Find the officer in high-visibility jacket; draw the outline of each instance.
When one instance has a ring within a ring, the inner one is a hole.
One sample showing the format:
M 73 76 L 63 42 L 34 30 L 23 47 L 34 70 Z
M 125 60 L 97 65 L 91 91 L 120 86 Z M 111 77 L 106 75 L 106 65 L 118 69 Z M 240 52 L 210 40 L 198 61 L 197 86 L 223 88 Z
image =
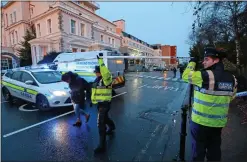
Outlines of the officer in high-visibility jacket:
M 190 124 L 192 140 L 192 161 L 204 161 L 205 155 L 208 161 L 221 161 L 221 134 L 222 128 L 226 126 L 229 104 L 235 96 L 237 89 L 237 82 L 235 78 L 231 73 L 224 70 L 224 66 L 222 60 L 227 54 L 214 48 L 206 48 L 204 55 L 204 62 L 203 60 L 204 69 L 199 71 L 195 71 L 196 61 L 193 57 L 189 63 L 182 76 L 183 80 L 189 83 L 194 85 L 194 100 L 193 104 Z
M 99 66 L 95 66 L 95 72 L 97 77 L 92 85 L 91 100 L 92 104 L 98 104 L 97 109 L 98 107 L 98 116 L 97 121 L 99 132 L 100 141 L 99 146 L 93 151 L 96 153 L 101 153 L 105 152 L 106 142 L 106 134 L 111 134 L 114 129 L 115 131 L 115 125 L 113 121 L 109 118 L 108 113 L 110 109 L 112 96 L 112 85 L 111 87 L 112 81 L 112 76 L 109 70 L 105 65 L 102 58 L 99 58 L 97 55 Z M 110 128 L 106 131 L 106 125 Z M 99 56 L 103 56 L 102 52 L 101 54 L 100 52 Z

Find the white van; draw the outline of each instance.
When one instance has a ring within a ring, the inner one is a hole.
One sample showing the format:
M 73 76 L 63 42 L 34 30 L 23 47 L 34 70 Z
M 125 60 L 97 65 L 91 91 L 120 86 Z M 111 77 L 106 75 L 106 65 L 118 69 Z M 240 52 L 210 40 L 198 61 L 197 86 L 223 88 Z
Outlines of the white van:
M 63 73 L 70 71 L 77 73 L 79 75 L 85 79 L 89 82 L 93 82 L 94 81 L 96 77 L 94 73 L 95 66 L 98 65 L 97 55 L 99 55 L 99 53 L 103 53 L 103 56 L 121 56 L 121 54 L 117 52 L 113 51 L 101 50 L 103 51 L 92 51 L 84 52 L 66 53 L 62 53 L 57 56 L 54 60 L 53 62 L 54 62 L 58 63 L 57 66 L 57 70 Z M 103 60 L 105 64 L 109 69 L 112 74 L 113 80 L 112 85 L 114 90 L 115 89 L 120 88 L 125 86 L 124 70 L 125 68 L 124 59 L 111 59 L 103 58 Z M 80 59 L 88 59 L 90 60 L 80 61 L 74 61 L 72 60 L 77 60 Z M 72 61 L 74 62 L 64 63 L 59 63 L 64 61 Z M 96 59 L 91 59 L 91 58 L 95 58 Z

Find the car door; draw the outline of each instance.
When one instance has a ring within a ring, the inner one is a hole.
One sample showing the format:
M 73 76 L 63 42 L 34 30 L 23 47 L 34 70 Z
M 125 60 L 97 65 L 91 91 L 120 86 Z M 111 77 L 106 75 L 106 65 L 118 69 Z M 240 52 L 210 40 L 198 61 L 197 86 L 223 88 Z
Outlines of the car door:
M 38 85 L 34 79 L 29 73 L 25 72 L 24 71 L 21 77 L 22 86 L 26 89 L 25 90 L 22 94 L 22 98 L 25 100 L 27 100 L 31 102 L 35 102 L 35 97 L 36 99 Z M 31 81 L 34 83 L 32 84 L 28 84 L 24 83 L 27 81 Z
M 11 88 L 12 95 L 18 98 L 21 98 L 21 92 L 25 91 L 24 90 L 24 89 L 21 85 L 21 81 L 20 81 L 21 79 L 22 71 L 16 71 L 15 73 L 14 71 L 11 77 L 12 78 L 8 80 L 9 82 L 8 86 L 9 88 L 10 90 Z

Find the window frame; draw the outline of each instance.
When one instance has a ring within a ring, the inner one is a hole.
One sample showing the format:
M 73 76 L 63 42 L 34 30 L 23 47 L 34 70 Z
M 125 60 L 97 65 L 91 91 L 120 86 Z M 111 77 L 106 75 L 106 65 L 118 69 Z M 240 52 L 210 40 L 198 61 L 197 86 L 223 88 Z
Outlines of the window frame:
M 32 86 L 38 86 L 38 85 L 33 76 L 27 72 L 23 71 L 21 77 L 21 82 L 25 84 L 25 81 L 23 79 L 23 75 L 26 74 L 30 76 L 31 77 L 33 82 Z M 27 81 L 27 80 L 26 79 L 26 81 Z
M 47 34 L 51 34 L 52 32 L 52 22 L 50 17 L 49 20 L 48 18 L 46 22 L 47 24 Z M 50 25 L 49 27 L 49 23 L 50 21 Z
M 76 20 L 72 19 L 70 19 L 70 33 L 76 35 Z M 72 33 L 72 22 L 73 20 L 75 24 L 74 25 L 74 33 Z
M 11 79 L 17 81 L 21 82 L 21 78 L 23 73 L 22 71 L 17 71 L 13 72 L 13 73 L 11 77 Z M 17 73 L 21 73 L 19 77 L 19 80 L 13 78 L 14 74 L 16 74 Z

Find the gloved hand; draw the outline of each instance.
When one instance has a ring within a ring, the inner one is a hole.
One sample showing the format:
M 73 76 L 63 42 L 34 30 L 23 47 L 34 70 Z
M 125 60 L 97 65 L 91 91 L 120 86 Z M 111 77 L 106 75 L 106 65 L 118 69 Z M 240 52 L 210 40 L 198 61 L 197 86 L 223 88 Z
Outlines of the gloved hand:
M 198 61 L 199 60 L 195 57 L 191 58 L 189 62 L 193 62 L 197 63 Z
M 97 59 L 100 59 L 101 56 L 102 58 L 103 54 L 104 53 L 99 53 L 99 55 L 97 55 Z M 100 56 L 100 57 L 99 58 L 99 56 Z

